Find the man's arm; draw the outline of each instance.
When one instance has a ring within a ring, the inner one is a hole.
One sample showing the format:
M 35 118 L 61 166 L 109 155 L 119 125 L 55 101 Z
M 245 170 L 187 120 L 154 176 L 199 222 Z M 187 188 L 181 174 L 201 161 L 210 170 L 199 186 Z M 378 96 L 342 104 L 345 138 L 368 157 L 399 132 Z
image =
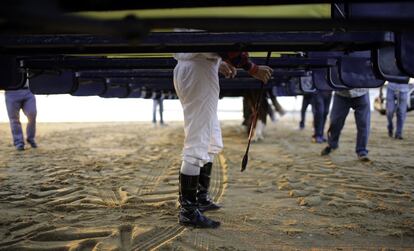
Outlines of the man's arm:
M 242 68 L 248 72 L 251 76 L 264 82 L 265 84 L 271 77 L 273 71 L 270 67 L 263 65 L 257 65 L 252 62 L 249 58 L 248 52 L 226 52 L 224 53 L 219 53 L 223 61 L 230 65 L 234 67 L 238 67 Z M 234 77 L 236 74 L 227 75 L 225 74 L 226 77 Z M 224 66 L 225 69 L 230 67 Z

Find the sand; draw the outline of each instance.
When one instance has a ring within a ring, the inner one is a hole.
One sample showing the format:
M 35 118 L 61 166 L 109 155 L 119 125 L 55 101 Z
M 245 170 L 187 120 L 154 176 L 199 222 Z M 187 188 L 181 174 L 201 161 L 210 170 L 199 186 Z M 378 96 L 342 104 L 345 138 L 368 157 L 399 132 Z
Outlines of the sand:
M 8 124 L 0 124 L 0 250 L 258 250 L 414 250 L 414 114 L 408 114 L 404 141 L 400 141 L 388 138 L 385 127 L 385 118 L 375 113 L 372 119 L 373 126 L 369 144 L 371 163 L 360 163 L 354 154 L 355 141 L 355 126 L 352 113 L 349 117 L 340 142 L 340 148 L 327 158 L 319 155 L 323 145 L 310 143 L 310 120 L 304 132 L 297 130 L 298 119 L 296 115 L 287 115 L 274 124 L 268 125 L 265 140 L 252 145 L 249 164 L 246 172 L 240 173 L 240 164 L 247 141 L 239 121 L 227 121 L 222 123 L 225 150 L 215 162 L 211 194 L 223 207 L 220 211 L 206 213 L 212 218 L 221 220 L 222 226 L 216 230 L 204 230 L 180 227 L 177 223 L 177 181 L 183 137 L 182 124 L 176 121 L 167 126 L 154 128 L 150 123 L 90 123 L 38 124 L 38 138 L 39 148 L 17 153 L 12 146 Z

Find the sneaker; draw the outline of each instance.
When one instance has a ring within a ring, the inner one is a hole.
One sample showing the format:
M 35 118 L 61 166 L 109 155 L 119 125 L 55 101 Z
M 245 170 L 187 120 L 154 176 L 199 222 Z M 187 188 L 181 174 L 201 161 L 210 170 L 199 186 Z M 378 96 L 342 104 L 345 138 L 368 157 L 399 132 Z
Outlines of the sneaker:
M 313 137 L 313 142 L 319 144 L 321 144 L 327 141 L 322 137 L 315 137 L 314 139 Z
M 358 155 L 358 160 L 360 160 L 362 162 L 370 162 L 371 161 L 367 155 L 368 154 L 360 154 L 362 155 Z
M 38 146 L 36 142 L 34 141 L 28 141 L 29 145 L 30 143 L 31 148 L 37 148 Z
M 207 197 L 201 200 L 200 198 L 198 201 L 198 208 L 200 212 L 203 212 L 217 210 L 221 208 L 218 204 L 214 203 L 207 195 Z
M 401 140 L 405 139 L 400 135 L 397 135 L 396 134 L 395 139 Z
M 334 149 L 329 146 L 326 146 L 321 152 L 321 156 L 326 156 L 330 154 Z
M 25 150 L 24 145 L 17 145 L 16 148 L 16 150 L 20 151 L 24 151 Z

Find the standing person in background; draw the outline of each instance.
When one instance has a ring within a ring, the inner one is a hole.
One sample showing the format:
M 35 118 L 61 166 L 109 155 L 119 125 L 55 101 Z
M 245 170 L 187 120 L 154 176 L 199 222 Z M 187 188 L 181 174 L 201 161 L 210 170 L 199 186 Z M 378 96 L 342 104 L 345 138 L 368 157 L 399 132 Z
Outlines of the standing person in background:
M 307 108 L 312 102 L 313 94 L 304 94 L 303 97 L 301 111 L 301 119 L 299 123 L 299 127 L 302 131 L 305 127 L 305 123 L 306 113 Z
M 21 151 L 25 150 L 25 142 L 21 124 L 20 119 L 20 109 L 27 116 L 28 122 L 26 129 L 26 140 L 32 148 L 37 148 L 37 144 L 35 140 L 36 128 L 36 118 L 37 114 L 36 101 L 35 96 L 31 92 L 28 87 L 28 82 L 26 85 L 20 89 L 16 90 L 11 90 L 5 91 L 5 101 L 11 129 L 13 140 L 14 145 L 17 150 Z
M 394 128 L 393 123 L 393 117 L 396 112 L 396 123 L 395 138 L 402 140 L 403 138 L 402 136 L 404 124 L 406 118 L 408 94 L 409 91 L 408 80 L 407 83 L 400 83 L 388 82 L 387 88 L 386 103 L 386 112 L 388 123 L 387 128 L 389 137 L 393 137 L 393 132 Z
M 370 161 L 368 154 L 367 146 L 370 129 L 370 114 L 369 91 L 365 88 L 358 88 L 354 89 L 335 92 L 330 118 L 330 126 L 328 132 L 328 145 L 322 150 L 321 155 L 329 155 L 334 150 L 338 148 L 339 137 L 345 123 L 346 118 L 349 112 L 350 108 L 354 109 L 355 120 L 357 128 L 356 147 L 356 152 L 359 160 L 366 162 Z
M 246 70 L 252 76 L 264 82 L 269 80 L 273 70 L 266 66 L 257 66 L 249 60 L 247 52 L 232 52 L 230 53 L 176 53 L 175 58 L 178 62 L 174 70 L 174 86 L 183 108 L 184 118 L 184 130 L 185 134 L 182 161 L 179 177 L 179 201 L 180 205 L 179 222 L 182 225 L 204 228 L 217 228 L 221 222 L 212 220 L 203 215 L 203 211 L 220 209 L 220 207 L 211 200 L 208 195 L 212 165 L 215 157 L 223 148 L 220 126 L 217 115 L 217 108 L 220 90 L 218 72 L 229 78 L 235 77 L 237 71 L 235 67 L 240 67 Z
M 159 106 L 159 110 L 160 124 L 162 126 L 164 125 L 163 116 L 163 103 L 164 97 L 161 95 L 160 97 L 154 98 L 153 99 L 153 118 L 152 122 L 154 126 L 155 126 L 157 122 L 156 118 L 156 114 L 157 106 Z
M 314 117 L 313 126 L 314 124 L 314 130 L 313 141 L 320 144 L 324 142 L 326 142 L 326 138 L 324 136 L 324 131 L 325 125 L 329 111 L 332 95 L 332 91 L 322 91 L 318 90 L 314 95 L 313 93 L 312 104 L 312 109 Z

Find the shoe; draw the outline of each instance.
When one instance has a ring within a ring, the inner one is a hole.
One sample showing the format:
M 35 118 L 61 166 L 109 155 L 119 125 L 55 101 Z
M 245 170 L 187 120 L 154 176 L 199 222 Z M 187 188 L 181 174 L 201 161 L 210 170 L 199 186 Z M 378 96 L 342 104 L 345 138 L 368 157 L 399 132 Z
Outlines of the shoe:
M 300 122 L 299 124 L 299 128 L 300 130 L 304 130 L 305 126 L 303 122 Z
M 358 159 L 362 162 L 370 162 L 371 161 L 367 155 L 368 154 L 360 154 L 359 156 L 358 154 Z
M 180 173 L 179 180 L 179 189 L 180 187 L 179 196 L 180 209 L 179 216 L 179 224 L 185 226 L 189 226 L 197 228 L 216 228 L 220 226 L 220 222 L 212 220 L 205 216 L 200 212 L 198 208 L 197 197 L 197 188 L 199 184 L 199 176 L 191 176 Z
M 212 163 L 210 162 L 201 167 L 200 170 L 200 174 L 198 188 L 197 195 L 198 209 L 202 212 L 213 210 L 217 210 L 221 208 L 221 207 L 212 201 L 208 194 L 208 192 L 210 184 L 212 167 Z
M 396 134 L 395 139 L 401 140 L 405 139 L 400 135 L 397 135 Z
M 393 137 L 393 133 L 392 130 L 388 130 L 388 135 L 391 139 Z
M 327 141 L 322 138 L 324 137 L 314 137 L 313 140 L 314 143 L 322 144 L 323 143 Z
M 334 149 L 329 146 L 326 146 L 321 152 L 321 156 L 326 156 L 330 154 Z
M 25 150 L 24 145 L 17 145 L 16 148 L 16 150 L 20 151 L 24 151 Z
M 38 146 L 36 142 L 34 141 L 26 141 L 30 144 L 31 148 L 37 148 Z
M 198 228 L 217 228 L 220 226 L 220 222 L 212 220 L 203 215 L 198 209 L 192 210 L 186 210 L 185 208 L 181 208 L 179 216 L 179 223 L 184 226 L 188 226 Z

